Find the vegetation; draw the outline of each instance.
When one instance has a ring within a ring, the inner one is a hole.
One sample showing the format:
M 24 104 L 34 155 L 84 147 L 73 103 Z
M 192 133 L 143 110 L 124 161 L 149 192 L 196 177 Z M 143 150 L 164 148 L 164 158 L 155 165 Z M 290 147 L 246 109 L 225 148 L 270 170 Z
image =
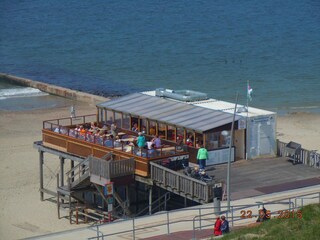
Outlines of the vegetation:
M 295 213 L 294 217 L 277 219 L 272 216 L 272 220 L 264 222 L 257 226 L 249 228 L 244 228 L 230 233 L 220 239 L 227 240 L 251 240 L 255 239 L 264 240 L 288 240 L 292 239 L 307 240 L 320 240 L 320 204 L 314 204 L 312 205 L 308 205 L 301 209 L 302 217 L 300 220 Z

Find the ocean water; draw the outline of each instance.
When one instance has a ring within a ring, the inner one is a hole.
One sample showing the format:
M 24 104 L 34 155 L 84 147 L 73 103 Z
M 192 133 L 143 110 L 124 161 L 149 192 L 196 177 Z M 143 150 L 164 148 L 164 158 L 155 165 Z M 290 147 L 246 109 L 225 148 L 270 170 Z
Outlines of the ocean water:
M 320 111 L 320 0 L 270 0 L 266 1 L 254 0 L 243 1 L 237 0 L 224 0 L 206 1 L 202 0 L 186 1 L 109 0 L 101 1 L 22 0 L 18 1 L 2 0 L 0 11 L 0 72 L 3 72 L 86 92 L 107 96 L 127 94 L 133 92 L 155 89 L 161 87 L 173 89 L 190 89 L 207 93 L 210 97 L 234 102 L 236 93 L 239 92 L 239 103 L 246 104 L 246 85 L 248 80 L 253 90 L 253 99 L 249 105 L 277 111 Z

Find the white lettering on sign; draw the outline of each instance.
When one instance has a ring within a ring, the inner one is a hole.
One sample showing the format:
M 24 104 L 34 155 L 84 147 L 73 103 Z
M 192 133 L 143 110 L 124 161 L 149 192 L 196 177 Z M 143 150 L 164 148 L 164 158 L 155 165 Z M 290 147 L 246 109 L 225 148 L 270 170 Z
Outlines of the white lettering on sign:
M 168 158 L 168 160 L 172 161 L 176 161 L 189 159 L 189 155 L 180 155 L 182 156 L 177 156 Z

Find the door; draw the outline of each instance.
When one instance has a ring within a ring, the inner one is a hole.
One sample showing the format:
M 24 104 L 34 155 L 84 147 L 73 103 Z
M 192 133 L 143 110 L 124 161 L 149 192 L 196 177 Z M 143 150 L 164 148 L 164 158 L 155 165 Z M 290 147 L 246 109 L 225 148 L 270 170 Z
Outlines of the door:
M 236 159 L 245 159 L 245 129 L 241 129 L 239 130 L 235 130 L 234 143 L 235 148 L 236 146 Z

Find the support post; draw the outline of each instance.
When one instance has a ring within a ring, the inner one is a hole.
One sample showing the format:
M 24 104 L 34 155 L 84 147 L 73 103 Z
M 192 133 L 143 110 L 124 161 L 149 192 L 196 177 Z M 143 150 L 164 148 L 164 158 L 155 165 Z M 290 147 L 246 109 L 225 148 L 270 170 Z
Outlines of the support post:
M 60 186 L 63 186 L 64 184 L 64 160 L 66 159 L 60 156 L 59 158 L 60 160 Z
M 72 223 L 72 216 L 71 201 L 71 192 L 69 195 L 69 219 L 71 225 Z
M 129 187 L 127 184 L 125 187 L 126 195 L 126 199 L 128 209 L 130 206 L 130 198 L 129 191 Z
M 149 215 L 153 214 L 152 213 L 152 186 L 150 186 L 149 189 Z
M 57 195 L 57 205 L 58 219 L 60 219 L 60 193 L 58 190 Z
M 60 193 L 58 189 L 57 192 L 57 207 L 58 215 L 58 219 L 60 219 Z M 57 174 L 56 178 L 57 176 L 57 190 L 59 186 L 59 174 Z
M 40 183 L 40 200 L 42 201 L 44 200 L 43 185 L 43 167 L 44 157 L 44 153 L 43 151 L 39 151 L 39 167 Z
M 231 197 L 230 190 L 230 175 L 231 161 L 232 151 L 231 153 L 233 143 L 233 139 L 234 125 L 236 112 L 238 100 L 238 93 L 237 91 L 236 97 L 236 101 L 234 111 L 232 124 L 231 129 L 231 133 L 229 147 L 229 154 L 227 170 L 227 197 L 228 195 L 227 202 L 227 208 L 229 212 L 230 210 L 230 195 Z
M 71 182 L 74 182 L 74 176 L 73 178 L 74 174 L 74 171 L 72 171 L 71 173 L 72 179 L 71 177 Z M 74 162 L 75 161 L 71 160 L 71 169 L 75 168 L 74 167 Z

